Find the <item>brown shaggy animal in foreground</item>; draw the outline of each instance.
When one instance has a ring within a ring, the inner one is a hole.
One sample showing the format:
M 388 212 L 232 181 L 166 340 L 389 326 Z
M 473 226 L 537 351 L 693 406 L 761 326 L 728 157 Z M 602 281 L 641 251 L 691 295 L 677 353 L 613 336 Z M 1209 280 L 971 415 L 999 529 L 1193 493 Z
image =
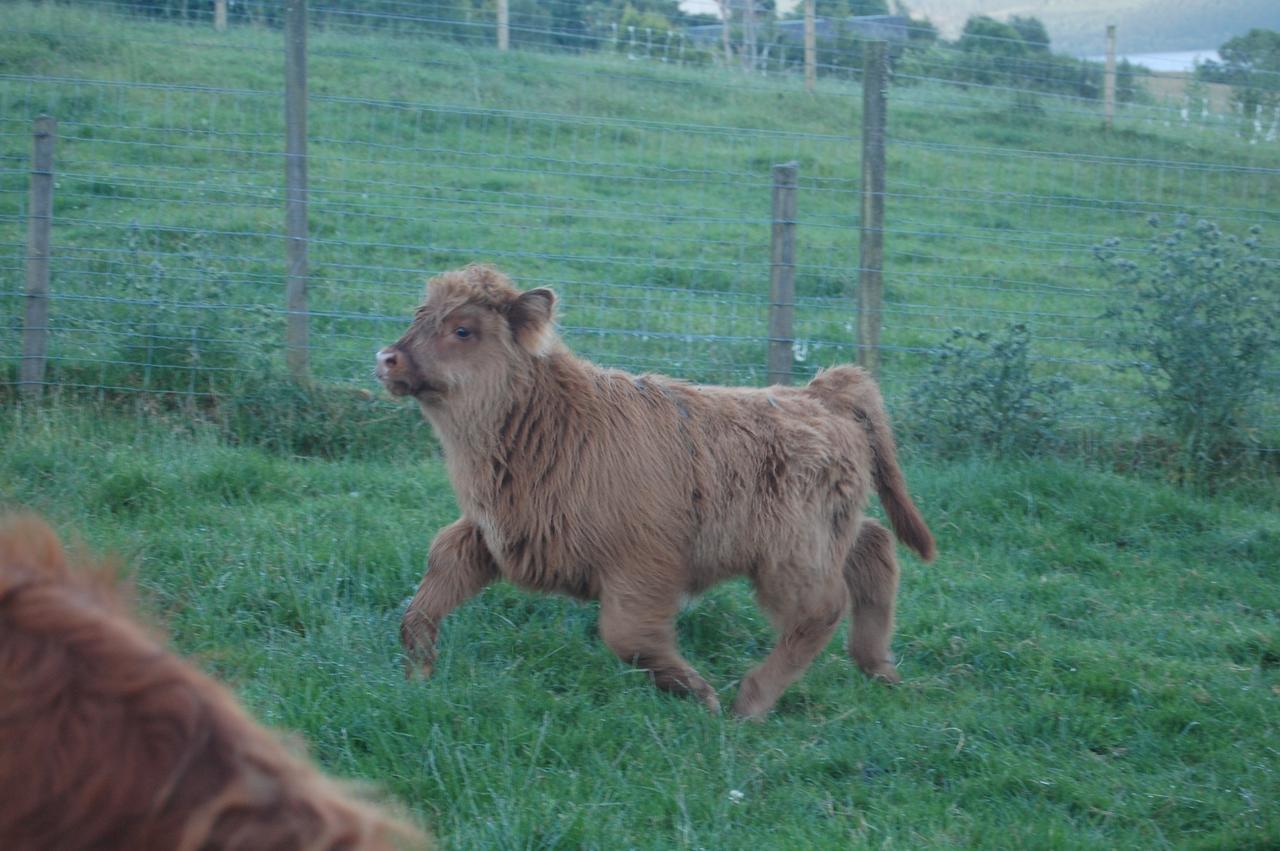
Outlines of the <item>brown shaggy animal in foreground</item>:
M 226 689 L 171 653 L 133 617 L 109 571 L 73 569 L 54 532 L 33 516 L 16 516 L 0 521 L 0 849 L 128 849 L 134 851 L 189 849 L 342 849 L 352 851 L 424 846 L 416 832 L 351 796 L 348 790 L 293 754 L 246 714 Z
M 427 573 L 402 623 L 402 639 L 413 664 L 430 674 L 440 622 L 451 610 L 500 577 L 526 588 L 600 601 L 600 635 L 620 658 L 648 671 L 658 688 L 695 694 L 714 712 L 720 707 L 715 690 L 682 658 L 676 647 L 674 621 L 681 599 L 731 577 L 747 576 L 780 636 L 774 651 L 743 679 L 733 710 L 743 716 L 762 717 L 826 644 L 845 612 L 853 614 L 847 650 L 864 672 L 891 682 L 899 680 L 890 652 L 898 574 L 892 537 L 862 512 L 874 487 L 899 538 L 927 561 L 934 556 L 934 540 L 907 492 L 879 391 L 868 374 L 850 365 L 828 369 L 803 388 L 746 389 L 694 385 L 664 377 L 601 369 L 570 354 L 553 332 L 554 293 L 542 288 L 521 292 L 492 267 L 472 266 L 434 278 L 407 334 L 377 354 L 376 375 L 392 394 L 413 396 L 440 439 L 463 516 L 438 534 L 430 548 Z

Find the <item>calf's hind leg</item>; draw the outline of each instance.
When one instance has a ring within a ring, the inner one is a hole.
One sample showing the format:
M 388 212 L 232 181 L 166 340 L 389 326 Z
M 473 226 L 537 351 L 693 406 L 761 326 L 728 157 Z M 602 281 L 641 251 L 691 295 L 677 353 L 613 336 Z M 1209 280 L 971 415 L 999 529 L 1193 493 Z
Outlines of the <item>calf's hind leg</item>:
M 846 597 L 835 570 L 824 576 L 805 576 L 812 583 L 800 588 L 789 580 L 799 572 L 777 571 L 772 576 L 757 581 L 758 598 L 769 613 L 779 633 L 777 644 L 763 662 L 744 677 L 733 707 L 735 714 L 748 718 L 762 718 L 774 705 L 784 690 L 800 676 L 831 638 L 846 608 Z
M 497 578 L 498 570 L 477 526 L 465 518 L 461 518 L 439 532 L 429 550 L 427 571 L 401 622 L 401 642 L 406 654 L 406 677 L 418 673 L 429 677 L 434 667 L 436 641 L 440 623 L 449 612 L 478 593 Z
M 894 627 L 895 607 L 899 576 L 893 537 L 887 529 L 875 520 L 868 518 L 862 522 L 857 540 L 844 566 L 844 577 L 851 603 L 852 617 L 847 648 L 849 654 L 866 675 L 892 683 L 899 683 L 901 678 L 895 667 L 890 645 Z
M 656 687 L 677 694 L 692 694 L 698 697 L 712 713 L 718 713 L 721 708 L 715 690 L 682 658 L 676 646 L 674 620 L 678 603 L 678 593 L 673 592 L 669 599 L 650 596 L 614 594 L 606 588 L 601 597 L 599 628 L 603 641 L 621 660 L 648 672 Z

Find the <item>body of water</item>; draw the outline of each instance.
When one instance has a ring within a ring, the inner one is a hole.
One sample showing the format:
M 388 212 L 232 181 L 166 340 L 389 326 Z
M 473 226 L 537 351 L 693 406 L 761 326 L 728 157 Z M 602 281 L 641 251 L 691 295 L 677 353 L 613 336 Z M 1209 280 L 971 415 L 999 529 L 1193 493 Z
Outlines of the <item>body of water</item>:
M 1202 49 L 1200 50 L 1128 54 L 1118 54 L 1118 59 L 1127 59 L 1130 63 L 1143 66 L 1155 72 L 1193 72 L 1196 63 L 1208 60 L 1221 62 L 1221 58 L 1215 49 Z M 1090 55 L 1084 58 L 1098 62 L 1105 62 L 1105 56 Z

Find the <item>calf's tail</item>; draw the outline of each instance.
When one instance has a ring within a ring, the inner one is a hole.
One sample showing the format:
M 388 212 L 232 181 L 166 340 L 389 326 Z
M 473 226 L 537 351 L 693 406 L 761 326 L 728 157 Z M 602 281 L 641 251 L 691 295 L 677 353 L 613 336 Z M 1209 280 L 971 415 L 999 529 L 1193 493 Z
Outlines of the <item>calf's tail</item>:
M 915 552 L 926 562 L 932 561 L 936 554 L 935 541 L 921 514 L 909 495 L 904 477 L 897 463 L 894 441 L 882 408 L 879 417 L 871 416 L 867 418 L 868 430 L 873 456 L 873 479 L 878 494 L 895 533 L 901 542 Z
M 894 438 L 882 397 L 874 380 L 866 371 L 858 367 L 844 366 L 825 371 L 814 379 L 809 387 L 818 392 L 827 406 L 858 421 L 866 431 L 871 449 L 873 483 L 896 537 L 925 561 L 932 561 L 936 554 L 935 541 L 921 514 L 911 498 L 903 475 L 897 461 Z

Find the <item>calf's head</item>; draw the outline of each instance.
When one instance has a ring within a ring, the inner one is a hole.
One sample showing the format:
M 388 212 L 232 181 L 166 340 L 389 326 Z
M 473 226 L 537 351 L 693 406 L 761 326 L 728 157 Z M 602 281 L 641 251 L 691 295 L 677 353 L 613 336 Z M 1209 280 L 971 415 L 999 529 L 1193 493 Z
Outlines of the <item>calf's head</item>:
M 518 376 L 526 372 L 533 359 L 544 356 L 557 344 L 553 324 L 555 294 L 542 287 L 520 293 L 506 276 L 489 266 L 474 265 L 439 275 L 428 282 L 426 296 L 407 332 L 395 343 L 380 350 L 376 356 L 375 376 L 393 395 L 412 396 L 426 407 L 448 405 L 460 396 L 490 396 L 503 393 Z

